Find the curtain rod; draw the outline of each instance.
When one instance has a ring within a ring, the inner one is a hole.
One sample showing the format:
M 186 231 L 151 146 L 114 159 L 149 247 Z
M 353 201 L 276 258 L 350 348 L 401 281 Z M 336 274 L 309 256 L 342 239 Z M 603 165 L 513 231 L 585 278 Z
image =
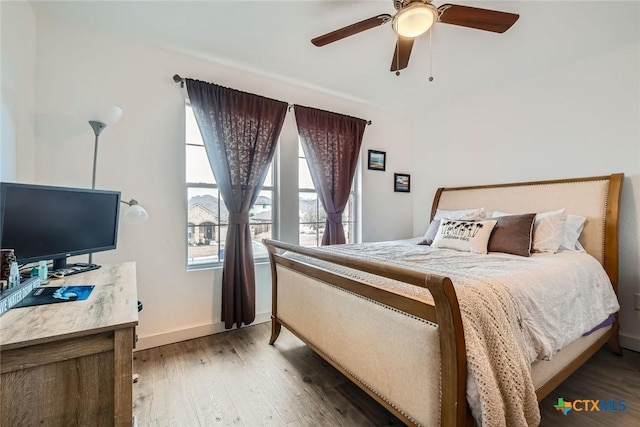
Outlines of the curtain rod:
M 183 88 L 184 88 L 185 79 L 180 76 L 177 74 L 176 73 L 173 77 L 173 81 L 176 83 L 180 83 L 182 89 Z M 288 111 L 290 111 L 294 106 L 294 104 L 288 104 Z M 372 123 L 372 121 L 370 119 L 368 122 L 367 120 L 367 125 L 371 125 Z

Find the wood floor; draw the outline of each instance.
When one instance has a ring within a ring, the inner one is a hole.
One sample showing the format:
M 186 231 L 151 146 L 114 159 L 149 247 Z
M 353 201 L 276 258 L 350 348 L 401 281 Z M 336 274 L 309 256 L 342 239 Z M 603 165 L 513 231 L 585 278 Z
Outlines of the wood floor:
M 140 381 L 134 385 L 134 412 L 139 426 L 185 427 L 196 426 L 398 426 L 402 423 L 313 352 L 284 328 L 275 346 L 268 346 L 271 325 L 267 323 L 197 339 L 134 353 L 134 372 L 141 375 Z M 625 350 L 623 358 L 613 355 L 605 348 L 549 396 L 541 402 L 542 426 L 640 426 L 640 353 Z M 626 411 L 618 412 L 571 412 L 566 416 L 554 409 L 558 396 L 570 401 L 576 399 L 625 400 Z

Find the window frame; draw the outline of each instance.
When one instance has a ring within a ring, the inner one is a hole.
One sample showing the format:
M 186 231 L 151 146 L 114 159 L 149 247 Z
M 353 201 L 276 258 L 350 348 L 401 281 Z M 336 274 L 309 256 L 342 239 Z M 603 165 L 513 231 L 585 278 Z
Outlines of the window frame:
M 191 143 L 186 140 L 186 120 L 185 123 L 185 189 L 186 221 L 185 258 L 187 271 L 222 268 L 224 260 L 219 260 L 222 228 L 229 225 L 228 220 L 225 222 L 219 222 L 213 226 L 216 230 L 216 241 L 218 245 L 218 261 L 210 262 L 192 263 L 189 254 L 189 240 L 190 230 L 194 231 L 203 227 L 210 227 L 213 225 L 197 225 L 190 222 L 189 217 L 189 189 L 196 189 L 215 190 L 218 200 L 222 203 L 218 203 L 218 212 L 216 213 L 218 220 L 221 216 L 221 205 L 224 203 L 221 196 L 219 187 L 217 183 L 195 182 L 188 181 L 187 150 L 189 146 L 198 147 L 202 147 L 206 151 L 204 144 L 199 144 Z M 273 239 L 277 239 L 279 235 L 278 219 L 278 181 L 278 158 L 277 153 L 273 157 L 270 167 L 271 169 L 271 185 L 263 185 L 260 191 L 270 191 L 272 195 L 271 202 L 271 223 L 249 221 L 249 226 L 269 224 L 271 227 L 271 235 Z M 265 253 L 257 256 L 254 254 L 254 264 L 264 263 L 269 261 L 268 254 L 265 249 Z M 191 107 L 187 100 L 185 104 L 185 116 Z

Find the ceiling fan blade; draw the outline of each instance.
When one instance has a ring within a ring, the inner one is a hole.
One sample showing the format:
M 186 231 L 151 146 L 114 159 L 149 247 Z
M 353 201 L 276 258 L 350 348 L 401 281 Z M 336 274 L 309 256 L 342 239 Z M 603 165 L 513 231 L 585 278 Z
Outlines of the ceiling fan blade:
M 314 45 L 320 47 L 325 45 L 342 39 L 386 23 L 392 19 L 392 16 L 388 14 L 383 14 L 358 22 L 315 38 L 311 40 Z
M 444 4 L 438 8 L 440 15 L 439 22 L 488 31 L 502 33 L 508 30 L 518 19 L 520 15 L 510 13 L 466 6 L 448 4 Z
M 398 37 L 390 70 L 391 71 L 397 71 L 406 68 L 408 65 L 409 60 L 414 41 L 414 38 L 407 38 L 399 36 Z

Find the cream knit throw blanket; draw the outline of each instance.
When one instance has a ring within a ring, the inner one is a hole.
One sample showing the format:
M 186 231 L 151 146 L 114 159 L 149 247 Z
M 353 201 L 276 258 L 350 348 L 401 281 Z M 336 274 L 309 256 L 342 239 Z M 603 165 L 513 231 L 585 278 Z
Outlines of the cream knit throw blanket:
M 506 286 L 496 283 L 485 283 L 480 286 L 462 286 L 456 288 L 463 322 L 467 357 L 468 379 L 467 393 L 479 393 L 480 413 L 472 408 L 473 415 L 479 425 L 489 427 L 537 426 L 540 422 L 540 414 L 535 392 L 530 373 L 530 361 L 525 349 L 524 337 L 522 333 L 515 301 Z

